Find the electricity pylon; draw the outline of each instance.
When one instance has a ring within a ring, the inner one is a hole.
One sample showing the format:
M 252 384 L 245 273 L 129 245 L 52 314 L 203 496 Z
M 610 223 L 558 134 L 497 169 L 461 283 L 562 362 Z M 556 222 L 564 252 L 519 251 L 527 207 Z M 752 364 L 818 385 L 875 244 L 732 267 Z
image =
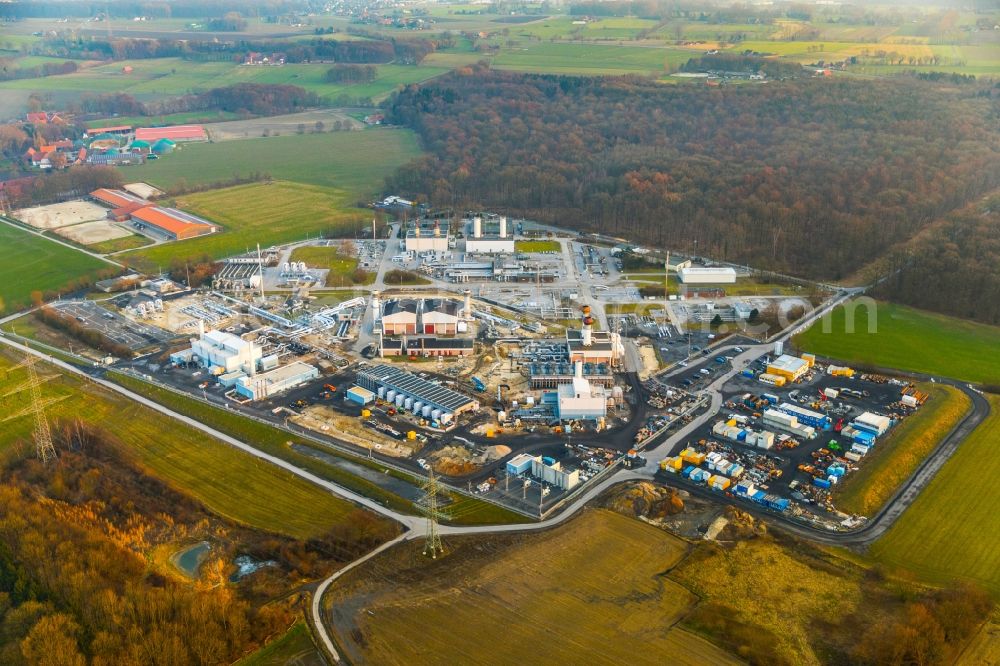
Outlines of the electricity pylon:
M 61 399 L 58 398 L 42 401 L 40 388 L 43 381 L 38 376 L 35 366 L 37 359 L 30 354 L 14 368 L 26 367 L 28 374 L 28 379 L 26 384 L 21 385 L 21 389 L 27 388 L 29 392 L 30 406 L 24 410 L 14 415 L 8 416 L 4 421 L 31 413 L 35 421 L 33 433 L 36 449 L 36 455 L 43 464 L 47 464 L 56 458 L 56 451 L 53 443 L 50 429 L 44 411 L 46 406 Z
M 443 554 L 444 550 L 438 530 L 439 521 L 447 516 L 438 508 L 438 482 L 433 470 L 430 470 L 428 479 L 421 487 L 425 494 L 418 504 L 427 518 L 426 539 L 423 555 L 436 559 L 439 554 Z

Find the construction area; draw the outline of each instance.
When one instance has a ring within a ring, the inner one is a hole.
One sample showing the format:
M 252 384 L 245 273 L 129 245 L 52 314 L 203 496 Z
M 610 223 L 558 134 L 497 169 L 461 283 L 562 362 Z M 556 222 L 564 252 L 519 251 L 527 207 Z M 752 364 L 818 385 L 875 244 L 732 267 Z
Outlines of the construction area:
M 774 354 L 760 358 L 723 385 L 723 410 L 689 437 L 684 448 L 660 462 L 660 473 L 688 486 L 698 486 L 821 526 L 828 524 L 851 528 L 864 519 L 837 511 L 831 494 L 839 482 L 865 465 L 865 459 L 898 424 L 919 410 L 929 396 L 907 381 L 859 371 L 841 365 L 817 363 L 814 355 L 787 355 L 779 343 Z M 689 390 L 727 365 L 729 360 L 721 355 L 672 378 L 676 390 Z

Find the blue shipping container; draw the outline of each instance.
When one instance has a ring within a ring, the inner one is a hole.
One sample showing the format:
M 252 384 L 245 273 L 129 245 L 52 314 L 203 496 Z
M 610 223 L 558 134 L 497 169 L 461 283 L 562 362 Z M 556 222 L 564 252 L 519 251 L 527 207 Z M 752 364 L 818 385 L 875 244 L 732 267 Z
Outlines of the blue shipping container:
M 763 394 L 763 398 L 772 404 L 778 404 L 779 400 L 778 396 L 771 394 Z
M 813 484 L 817 487 L 827 489 L 831 487 L 831 483 L 828 480 L 820 478 L 813 478 Z
M 746 430 L 742 430 L 738 433 L 737 437 L 737 441 L 744 442 L 746 441 L 747 435 L 748 434 Z
M 757 490 L 751 498 L 754 502 L 763 503 L 766 496 L 765 492 L 761 490 Z
M 755 374 L 753 370 L 748 368 L 742 371 L 742 375 L 746 377 L 753 378 L 755 377 Z

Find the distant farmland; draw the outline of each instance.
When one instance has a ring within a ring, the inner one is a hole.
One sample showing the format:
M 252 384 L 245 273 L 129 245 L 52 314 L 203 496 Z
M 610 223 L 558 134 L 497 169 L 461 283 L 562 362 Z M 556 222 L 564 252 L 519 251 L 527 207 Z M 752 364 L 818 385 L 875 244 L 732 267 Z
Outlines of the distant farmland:
M 73 280 L 86 275 L 91 275 L 102 269 L 115 269 L 113 265 L 92 257 L 86 254 L 0 222 L 0 247 L 3 251 L 3 259 L 0 263 L 0 296 L 6 304 L 6 311 L 11 312 L 31 304 L 31 291 L 47 292 L 61 289 Z
M 830 333 L 824 333 L 821 321 L 796 338 L 796 344 L 804 350 L 852 363 L 871 364 L 985 383 L 1000 383 L 1000 356 L 995 352 L 1000 346 L 1000 328 L 935 314 L 903 306 L 879 302 L 877 313 L 877 333 L 868 333 L 869 309 L 861 306 L 856 310 L 853 332 L 846 332 L 848 318 L 843 307 L 836 308 L 830 319 Z

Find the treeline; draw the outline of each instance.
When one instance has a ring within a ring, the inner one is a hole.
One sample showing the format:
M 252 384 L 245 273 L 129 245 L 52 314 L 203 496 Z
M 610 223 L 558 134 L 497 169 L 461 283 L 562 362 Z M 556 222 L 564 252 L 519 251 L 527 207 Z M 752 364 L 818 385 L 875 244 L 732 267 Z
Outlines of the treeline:
M 419 39 L 376 38 L 360 40 L 339 40 L 318 38 L 305 42 L 235 40 L 231 42 L 165 39 L 137 39 L 124 37 L 84 36 L 72 33 L 45 38 L 42 47 L 35 47 L 37 54 L 84 59 L 136 60 L 171 57 L 241 61 L 247 51 L 284 52 L 286 63 L 303 63 L 317 61 L 352 63 L 384 63 L 417 64 L 440 46 L 452 43 L 451 38 Z
M 975 205 L 949 216 L 907 247 L 891 254 L 877 279 L 886 278 L 876 287 L 876 294 L 882 298 L 984 323 L 1000 325 L 1000 197 L 995 196 L 984 204 Z
M 732 54 L 707 55 L 690 59 L 681 67 L 681 71 L 688 72 L 722 71 L 737 72 L 762 73 L 771 78 L 790 78 L 807 76 L 812 75 L 798 63 L 748 55 Z
M 358 83 L 371 82 L 376 78 L 377 72 L 377 68 L 373 65 L 358 65 L 338 64 L 326 72 L 326 81 L 332 83 Z
M 70 0 L 48 0 L 41 2 L 34 0 L 16 0 L 9 2 L 0 3 L 0 19 L 51 18 L 88 18 L 107 12 L 113 17 L 130 19 L 136 16 L 144 16 L 152 18 L 205 18 L 222 16 L 230 12 L 244 12 L 263 16 L 276 16 L 309 9 L 308 2 L 296 0 L 143 0 L 119 0 L 95 4 Z
M 207 23 L 207 29 L 212 31 L 235 32 L 246 30 L 248 24 L 247 20 L 243 18 L 239 12 L 229 12 L 224 16 L 210 19 Z
M 48 76 L 75 73 L 78 69 L 78 63 L 74 61 L 67 61 L 60 63 L 44 63 L 40 65 L 27 67 L 14 67 L 12 61 L 4 59 L 0 59 L 0 80 L 4 81 L 9 80 L 39 78 Z
M 124 452 L 129 448 L 109 432 L 80 421 L 54 424 L 53 433 L 59 456 L 58 466 L 44 468 L 32 457 L 5 468 L 0 488 L 0 658 L 2 664 L 230 664 L 289 626 L 297 611 L 287 602 L 266 603 L 295 589 L 302 581 L 325 574 L 339 561 L 348 561 L 392 536 L 392 528 L 359 510 L 327 536 L 309 542 L 255 532 L 207 512 L 203 506 L 135 467 Z M 150 565 L 155 549 L 211 537 L 214 553 L 203 566 L 200 581 L 183 583 Z M 278 562 L 236 586 L 228 581 L 232 557 L 238 552 Z
M 96 329 L 81 326 L 74 317 L 64 314 L 49 306 L 44 306 L 35 311 L 34 317 L 48 326 L 65 333 L 90 347 L 119 358 L 127 359 L 132 357 L 132 351 L 128 346 L 117 343 Z
M 38 204 L 49 203 L 85 196 L 91 191 L 101 188 L 119 188 L 125 183 L 121 173 L 114 167 L 81 165 L 62 171 L 6 181 L 2 183 L 3 191 L 11 208 L 20 208 Z
M 1000 112 L 1000 100 L 975 87 L 946 88 L 921 81 L 798 80 L 732 87 L 664 86 L 639 77 L 581 78 L 497 72 L 477 64 L 420 86 L 409 86 L 386 105 L 389 121 L 415 128 L 430 154 L 403 167 L 387 183 L 387 189 L 443 207 L 495 209 L 583 231 L 593 231 L 801 276 L 837 279 L 878 257 L 928 224 L 1000 185 L 1000 135 L 995 120 Z
M 299 86 L 280 84 L 242 83 L 216 88 L 195 94 L 154 102 L 143 102 L 126 93 L 83 94 L 77 103 L 69 105 L 70 110 L 85 113 L 95 113 L 107 115 L 156 116 L 189 111 L 230 111 L 246 117 L 284 114 L 327 105 L 327 100 Z

